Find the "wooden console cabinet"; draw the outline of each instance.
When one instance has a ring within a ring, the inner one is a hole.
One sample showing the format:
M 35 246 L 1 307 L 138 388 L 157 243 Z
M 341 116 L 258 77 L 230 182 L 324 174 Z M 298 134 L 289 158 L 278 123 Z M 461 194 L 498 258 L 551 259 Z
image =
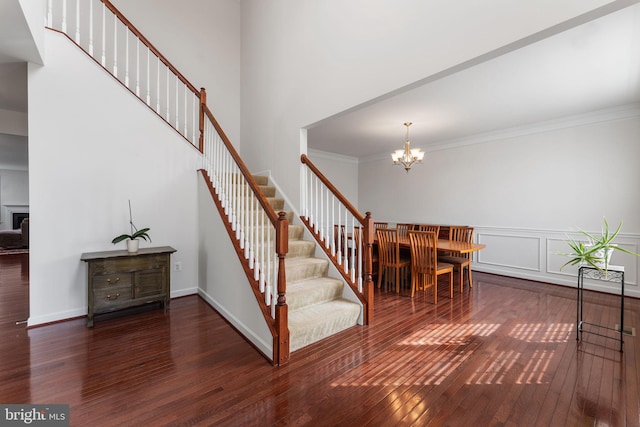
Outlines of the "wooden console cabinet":
M 83 253 L 80 259 L 88 263 L 88 310 L 87 327 L 93 327 L 94 315 L 142 305 L 153 302 L 161 302 L 165 310 L 169 308 L 170 300 L 170 274 L 171 268 L 170 255 L 177 250 L 168 246 L 163 247 L 143 248 L 135 253 L 130 253 L 125 250 Z

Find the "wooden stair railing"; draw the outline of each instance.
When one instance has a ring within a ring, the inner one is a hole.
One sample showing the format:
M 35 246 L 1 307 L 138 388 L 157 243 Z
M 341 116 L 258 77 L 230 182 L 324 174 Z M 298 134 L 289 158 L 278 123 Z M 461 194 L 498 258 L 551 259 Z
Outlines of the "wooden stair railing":
M 350 202 L 311 161 L 306 155 L 302 153 L 301 161 L 306 167 L 303 177 L 302 208 L 301 219 L 345 280 L 349 284 L 364 306 L 364 324 L 372 323 L 374 315 L 373 265 L 374 221 L 369 211 L 363 216 Z
M 288 222 L 283 211 L 277 214 L 259 188 L 253 177 L 208 107 L 203 103 L 202 108 L 204 117 L 202 142 L 203 148 L 203 167 L 201 171 L 207 178 L 210 191 L 221 216 L 230 220 L 225 222 L 226 227 L 273 337 L 273 363 L 277 365 L 287 364 L 289 356 L 288 308 L 286 302 L 286 290 L 285 257 L 288 251 Z
M 45 26 L 66 36 L 133 94 L 137 97 L 186 140 L 196 148 L 198 139 L 201 93 L 194 85 L 189 82 L 109 0 L 47 0 Z
M 288 223 L 284 213 L 276 213 L 264 196 L 244 163 L 207 106 L 205 89 L 198 90 L 160 53 L 109 0 L 47 0 L 45 26 L 66 36 L 194 147 L 202 153 L 202 173 L 206 178 L 208 186 L 235 248 L 273 338 L 273 363 L 280 366 L 288 362 L 289 353 L 288 309 L 286 301 L 285 257 L 288 251 Z

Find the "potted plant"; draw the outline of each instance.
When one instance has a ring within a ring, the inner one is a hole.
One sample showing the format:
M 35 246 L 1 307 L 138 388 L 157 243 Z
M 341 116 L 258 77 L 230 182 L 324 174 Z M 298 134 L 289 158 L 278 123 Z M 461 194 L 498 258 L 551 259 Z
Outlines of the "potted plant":
M 113 244 L 116 244 L 126 239 L 127 239 L 127 248 L 128 252 L 133 253 L 137 252 L 139 247 L 139 238 L 151 242 L 151 239 L 148 232 L 151 229 L 147 227 L 138 230 L 135 226 L 132 220 L 131 204 L 129 199 L 130 230 L 130 234 L 122 234 L 114 238 L 112 241 Z
M 616 250 L 636 256 L 640 255 L 625 249 L 613 243 L 613 241 L 619 233 L 622 227 L 622 220 L 615 231 L 611 232 L 606 218 L 603 218 L 604 222 L 602 232 L 599 236 L 589 233 L 583 230 L 578 230 L 580 234 L 586 238 L 586 241 L 581 240 L 577 240 L 567 236 L 567 243 L 573 252 L 559 254 L 572 258 L 564 264 L 561 269 L 568 265 L 587 265 L 606 272 L 608 268 L 609 263 L 612 253 Z

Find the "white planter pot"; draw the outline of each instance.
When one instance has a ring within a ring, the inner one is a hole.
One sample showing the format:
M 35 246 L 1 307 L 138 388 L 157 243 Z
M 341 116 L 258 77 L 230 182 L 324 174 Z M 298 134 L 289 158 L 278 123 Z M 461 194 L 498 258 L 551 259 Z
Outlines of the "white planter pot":
M 595 261 L 595 265 L 600 268 L 607 269 L 611 260 L 611 256 L 614 250 L 611 246 L 615 246 L 617 245 L 611 245 L 610 247 L 604 248 L 594 252 L 593 256 L 599 259 L 601 261 Z M 606 254 L 604 253 L 606 249 Z
M 614 247 L 607 247 L 595 252 L 594 255 L 598 258 L 602 260 L 602 261 L 594 263 L 599 267 L 604 269 L 608 268 L 609 263 L 610 265 L 610 260 L 612 255 L 614 251 Z M 605 252 L 605 248 L 606 250 L 606 255 Z M 616 245 L 612 245 L 610 246 L 614 246 Z
M 130 238 L 128 241 L 127 239 L 127 249 L 129 253 L 135 253 L 138 251 L 139 247 L 139 240 L 135 239 L 131 240 Z

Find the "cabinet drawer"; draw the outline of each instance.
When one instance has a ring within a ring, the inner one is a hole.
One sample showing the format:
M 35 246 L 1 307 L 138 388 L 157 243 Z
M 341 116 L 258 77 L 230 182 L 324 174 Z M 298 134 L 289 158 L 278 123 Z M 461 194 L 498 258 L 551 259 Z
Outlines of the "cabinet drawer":
M 96 275 L 91 278 L 93 288 L 97 289 L 100 288 L 108 288 L 116 286 L 132 285 L 132 275 L 129 273 L 115 273 L 113 274 Z
M 128 302 L 132 300 L 132 292 L 131 285 L 127 286 L 113 286 L 108 288 L 96 289 L 93 290 L 94 300 L 94 311 L 96 312 L 107 311 L 118 308 L 118 306 Z
M 119 272 L 129 272 L 149 269 L 160 268 L 164 266 L 168 266 L 168 255 L 158 255 L 136 256 L 118 258 L 116 259 L 108 259 L 92 261 L 91 264 L 92 274 L 107 274 Z

